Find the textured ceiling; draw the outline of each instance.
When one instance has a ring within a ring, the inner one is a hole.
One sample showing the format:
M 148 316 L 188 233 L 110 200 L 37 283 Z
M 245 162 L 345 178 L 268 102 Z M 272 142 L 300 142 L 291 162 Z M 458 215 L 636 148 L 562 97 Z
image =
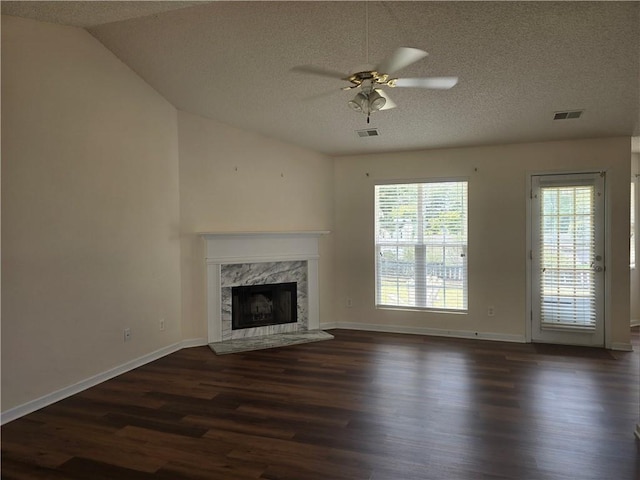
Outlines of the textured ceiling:
M 180 109 L 331 155 L 587 137 L 640 135 L 640 2 L 368 2 L 368 31 L 364 2 L 203 2 L 194 6 L 178 2 L 96 2 L 2 2 L 3 13 L 83 26 L 173 104 Z M 373 114 L 369 126 L 364 115 L 349 110 L 347 102 L 355 93 L 341 91 L 344 81 L 290 72 L 293 66 L 311 64 L 346 72 L 360 71 L 366 64 L 375 65 L 399 46 L 410 46 L 427 50 L 430 56 L 399 72 L 398 76 L 459 76 L 459 84 L 449 91 L 436 91 L 408 88 L 387 89 L 398 108 Z M 585 109 L 579 120 L 552 121 L 554 111 Z M 355 130 L 378 127 L 380 137 L 359 138 Z M 23 3 L 36 4 L 26 16 Z M 162 12 L 179 5 L 186 8 Z
M 201 4 L 201 1 L 2 1 L 2 13 L 27 18 L 31 18 L 42 21 L 82 27 L 88 27 L 145 16 Z

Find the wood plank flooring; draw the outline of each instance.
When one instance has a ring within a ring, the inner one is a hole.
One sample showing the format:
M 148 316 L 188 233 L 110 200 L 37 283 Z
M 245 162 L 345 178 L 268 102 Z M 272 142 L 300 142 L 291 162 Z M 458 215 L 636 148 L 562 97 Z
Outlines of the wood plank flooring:
M 207 347 L 187 348 L 12 422 L 2 427 L 2 479 L 113 479 L 414 480 L 519 479 L 542 480 L 640 480 L 640 450 L 632 432 L 640 416 L 638 371 L 640 336 L 637 327 L 632 331 L 636 352 L 614 352 L 586 348 L 507 343 L 342 330 L 332 330 L 335 340 L 217 357 Z

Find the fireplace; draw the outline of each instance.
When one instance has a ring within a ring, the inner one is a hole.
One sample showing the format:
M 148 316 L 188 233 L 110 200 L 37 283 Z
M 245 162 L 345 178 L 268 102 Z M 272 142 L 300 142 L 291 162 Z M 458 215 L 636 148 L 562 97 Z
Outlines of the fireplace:
M 232 330 L 290 323 L 295 323 L 297 319 L 297 282 L 292 282 L 270 284 L 238 286 L 232 288 Z
M 318 237 L 330 232 L 322 231 L 304 232 L 255 232 L 233 233 L 202 233 L 206 243 L 208 342 L 213 343 L 262 336 L 319 330 Z M 291 323 L 268 324 L 260 326 L 233 327 L 233 288 L 288 283 L 296 282 L 296 290 L 290 297 L 297 304 L 291 307 Z

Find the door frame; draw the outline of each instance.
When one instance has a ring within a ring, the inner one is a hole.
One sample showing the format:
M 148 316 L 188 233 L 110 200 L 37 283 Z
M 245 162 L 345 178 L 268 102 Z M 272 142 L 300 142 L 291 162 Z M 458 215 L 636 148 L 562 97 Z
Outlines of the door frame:
M 525 251 L 526 267 L 526 291 L 525 314 L 525 343 L 532 343 L 532 315 L 533 309 L 532 292 L 533 288 L 532 275 L 532 261 L 531 254 L 533 242 L 532 215 L 533 200 L 532 195 L 532 176 L 550 175 L 593 174 L 593 173 L 604 174 L 605 193 L 604 198 L 604 245 L 605 259 L 609 262 L 612 257 L 611 246 L 611 211 L 610 190 L 607 186 L 607 169 L 574 169 L 526 171 L 525 178 L 526 228 L 526 247 Z M 604 311 L 603 315 L 604 329 L 604 346 L 607 350 L 612 348 L 611 337 L 612 322 L 608 321 L 611 317 L 611 269 L 605 264 L 604 279 Z

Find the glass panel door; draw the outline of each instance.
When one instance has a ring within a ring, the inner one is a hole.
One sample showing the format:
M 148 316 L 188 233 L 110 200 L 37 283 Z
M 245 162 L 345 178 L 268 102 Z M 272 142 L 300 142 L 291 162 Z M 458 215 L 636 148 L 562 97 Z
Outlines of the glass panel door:
M 603 306 L 604 302 L 604 231 L 603 224 L 604 178 L 599 174 L 582 174 L 578 175 L 553 175 L 532 177 L 532 278 L 532 340 L 542 342 L 604 346 Z

